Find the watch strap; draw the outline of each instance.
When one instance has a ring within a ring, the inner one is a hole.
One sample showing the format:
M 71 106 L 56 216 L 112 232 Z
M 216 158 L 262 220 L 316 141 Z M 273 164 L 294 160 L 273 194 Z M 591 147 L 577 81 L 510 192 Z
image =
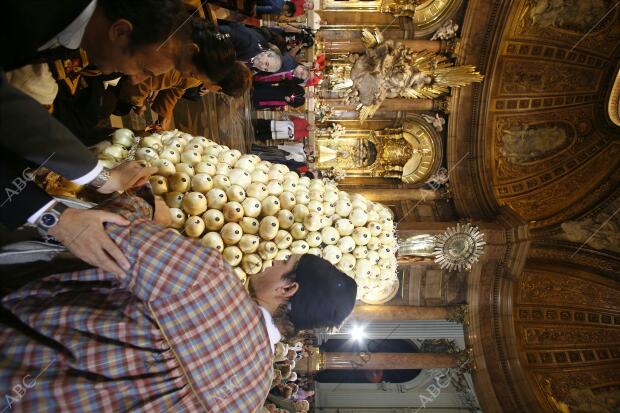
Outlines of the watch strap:
M 36 226 L 40 234 L 43 238 L 47 240 L 51 238 L 48 234 L 49 230 L 59 223 L 60 217 L 64 211 L 68 208 L 65 204 L 57 201 L 40 216 L 36 223 Z
M 93 187 L 94 189 L 98 189 L 105 185 L 109 180 L 110 178 L 110 170 L 104 167 L 96 177 L 89 184 L 89 186 Z

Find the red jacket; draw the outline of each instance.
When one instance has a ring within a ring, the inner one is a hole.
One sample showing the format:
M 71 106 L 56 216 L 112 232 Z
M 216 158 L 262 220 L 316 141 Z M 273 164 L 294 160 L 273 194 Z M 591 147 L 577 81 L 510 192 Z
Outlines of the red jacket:
M 294 5 L 295 3 L 296 9 L 293 15 L 293 16 L 297 16 L 301 15 L 305 13 L 305 11 L 303 7 L 305 0 L 290 0 Z
M 301 141 L 305 138 L 308 137 L 309 133 L 308 128 L 309 124 L 307 120 L 302 118 L 291 116 L 290 119 L 293 123 L 294 127 L 294 141 Z

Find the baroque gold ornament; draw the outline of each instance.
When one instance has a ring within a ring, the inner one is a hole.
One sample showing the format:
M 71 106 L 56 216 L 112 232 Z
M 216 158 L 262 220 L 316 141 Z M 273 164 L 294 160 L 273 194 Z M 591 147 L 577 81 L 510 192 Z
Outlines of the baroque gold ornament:
M 445 232 L 434 237 L 435 246 L 434 248 L 435 262 L 440 264 L 441 268 L 451 271 L 471 270 L 471 266 L 476 262 L 483 253 L 486 242 L 484 240 L 484 234 L 479 231 L 479 228 L 469 223 L 465 224 L 458 223 L 456 227 L 448 228 Z
M 348 72 L 349 77 L 341 81 L 332 88 L 347 91 L 346 100 L 357 105 L 361 122 L 372 117 L 385 99 L 399 97 L 413 99 L 421 98 L 432 99 L 449 93 L 450 87 L 460 87 L 484 80 L 482 76 L 472 65 L 456 66 L 447 57 L 428 50 L 416 52 L 405 46 L 390 40 L 386 41 L 376 28 L 374 32 L 364 29 L 362 33 L 362 40 L 366 48 L 365 54 L 351 56 L 351 70 L 343 70 L 344 74 Z

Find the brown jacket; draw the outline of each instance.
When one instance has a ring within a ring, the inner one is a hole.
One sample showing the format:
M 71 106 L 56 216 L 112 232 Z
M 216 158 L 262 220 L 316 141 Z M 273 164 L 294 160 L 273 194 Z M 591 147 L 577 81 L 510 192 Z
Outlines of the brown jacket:
M 187 77 L 183 77 L 179 71 L 174 69 L 161 75 L 149 78 L 137 85 L 133 85 L 126 79 L 121 80 L 119 98 L 135 106 L 141 107 L 145 105 L 147 99 L 152 92 L 159 91 L 150 108 L 158 114 L 160 118 L 170 118 L 173 110 L 177 102 L 183 95 L 187 89 L 198 86 L 203 82 L 198 79 Z

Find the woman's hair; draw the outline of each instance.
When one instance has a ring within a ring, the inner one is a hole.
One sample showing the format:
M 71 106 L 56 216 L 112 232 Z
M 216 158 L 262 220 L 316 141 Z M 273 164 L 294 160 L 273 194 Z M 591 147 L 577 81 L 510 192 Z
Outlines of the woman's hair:
M 248 90 L 249 90 L 252 84 L 252 73 L 248 67 L 243 62 L 235 61 L 232 68 L 224 78 L 217 82 L 221 88 L 221 92 L 236 98 L 241 97 Z
M 285 1 L 283 7 L 282 15 L 289 17 L 295 16 L 294 15 L 297 9 L 296 5 L 293 2 L 289 1 Z
M 102 9 L 107 19 L 113 22 L 120 19 L 124 19 L 131 22 L 133 29 L 131 33 L 130 46 L 132 51 L 141 46 L 157 43 L 163 43 L 183 22 L 187 15 L 184 8 L 179 0 L 144 0 L 138 1 L 116 0 L 99 0 L 98 4 Z
M 191 21 L 191 41 L 197 45 L 200 50 L 191 58 L 199 71 L 207 76 L 213 81 L 218 83 L 227 76 L 234 66 L 236 59 L 236 53 L 232 42 L 228 34 L 220 34 L 209 24 L 203 20 L 194 17 Z

